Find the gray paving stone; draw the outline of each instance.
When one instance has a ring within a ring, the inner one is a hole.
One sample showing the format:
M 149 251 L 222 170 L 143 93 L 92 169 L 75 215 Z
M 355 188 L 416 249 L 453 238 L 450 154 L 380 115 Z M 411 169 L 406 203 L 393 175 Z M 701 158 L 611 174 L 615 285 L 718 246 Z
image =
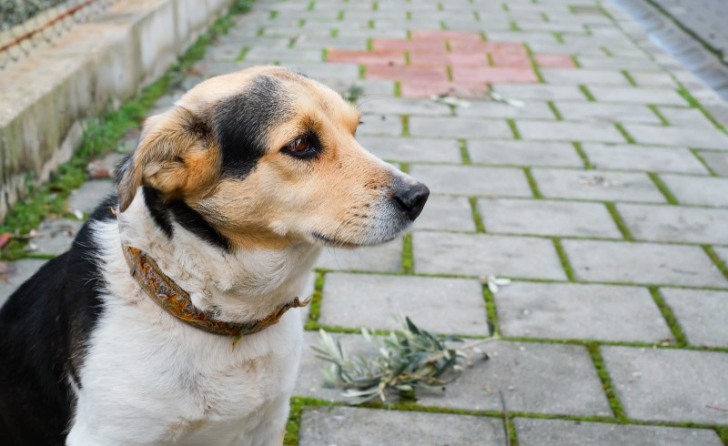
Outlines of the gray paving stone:
M 43 221 L 37 230 L 39 237 L 32 240 L 34 247 L 33 254 L 49 254 L 58 255 L 70 249 L 73 240 L 83 224 L 83 221 L 57 218 L 51 218 Z
M 372 79 L 358 79 L 353 81 L 345 79 L 328 79 L 325 84 L 341 94 L 347 94 L 352 86 L 356 86 L 361 88 L 363 92 L 359 97 L 357 101 L 360 106 L 368 101 L 372 99 L 377 99 L 392 96 L 395 90 L 394 81 L 390 80 Z
M 383 159 L 404 162 L 416 162 L 461 163 L 461 157 L 459 144 L 456 140 L 417 138 L 391 137 L 380 137 L 362 136 L 357 138 L 361 145 L 368 150 Z
M 617 205 L 618 210 L 634 237 L 640 240 L 671 242 L 675 241 L 710 244 L 728 244 L 728 209 L 712 209 L 676 206 L 664 206 L 629 204 L 622 203 Z
M 677 88 L 677 85 L 671 76 L 667 73 L 632 71 L 628 73 L 635 81 L 639 87 L 668 87 Z
M 727 416 L 723 410 L 728 407 L 728 376 L 725 372 L 728 368 L 728 353 L 683 350 L 675 349 L 652 349 L 621 347 L 602 347 L 602 353 L 618 397 L 624 406 L 627 417 L 639 420 L 707 423 L 724 424 Z
M 467 144 L 471 162 L 478 164 L 537 166 L 566 167 L 583 167 L 583 162 L 574 148 L 573 144 L 560 142 L 506 141 L 491 140 L 487 141 L 469 140 Z
M 460 138 L 494 138 L 507 139 L 512 138 L 513 135 L 508 124 L 504 121 L 492 120 L 485 120 L 469 118 L 441 117 L 443 118 L 414 116 L 409 118 L 409 130 L 411 135 L 416 136 L 426 136 Z
M 410 174 L 426 184 L 434 194 L 472 195 L 491 196 L 495 195 L 528 197 L 532 195 L 525 175 L 520 169 L 500 168 L 491 168 L 472 166 L 447 166 L 414 165 L 410 166 Z
M 458 116 L 467 117 L 498 118 L 523 118 L 540 119 L 555 120 L 555 116 L 546 103 L 540 102 L 529 102 L 521 107 L 514 106 L 500 102 L 473 101 L 466 107 L 459 107 L 455 110 Z
M 722 442 L 714 430 L 655 426 L 624 425 L 566 420 L 554 420 L 515 418 L 514 422 L 520 446 L 580 446 L 584 445 L 595 446 L 686 446 L 690 445 L 713 446 L 721 446 Z
M 599 203 L 566 202 L 562 201 L 529 200 L 482 199 L 478 203 L 478 208 L 487 232 L 492 233 L 542 235 L 555 236 L 575 236 L 617 238 L 621 238 L 621 233 L 604 205 Z
M 559 122 L 531 121 L 519 120 L 517 126 L 522 138 L 526 140 L 559 141 L 584 141 L 607 142 L 625 142 L 624 137 L 616 128 L 602 124 L 593 123 Z
M 270 63 L 274 61 L 284 62 L 305 61 L 323 61 L 323 52 L 315 49 L 288 49 L 290 48 L 279 49 L 252 47 L 245 55 L 244 61 L 252 61 L 260 63 Z
M 707 168 L 686 148 L 668 148 L 656 146 L 646 146 L 623 144 L 618 145 L 612 144 L 602 144 L 584 143 L 582 147 L 591 163 L 598 169 L 610 169 L 633 170 L 656 172 L 672 172 L 702 174 L 708 174 Z
M 718 175 L 724 176 L 728 176 L 728 153 L 713 152 L 705 151 L 699 151 L 700 155 L 713 172 L 714 172 Z
M 413 238 L 415 271 L 419 273 L 437 273 L 466 275 L 482 277 L 495 276 L 517 277 L 522 278 L 565 279 L 566 276 L 551 240 L 528 237 L 514 237 L 479 234 L 474 235 L 447 233 L 415 232 Z
M 727 287 L 728 283 L 701 248 L 696 246 L 690 246 L 579 240 L 563 240 L 562 243 L 577 279 L 586 281 L 697 286 L 708 286 Z
M 435 333 L 469 335 L 488 335 L 487 317 L 481 284 L 477 280 L 398 276 L 383 276 L 364 274 L 335 274 L 326 274 L 319 320 L 322 325 L 392 330 L 397 328 L 398 324 L 394 316 L 405 314 L 419 325 Z
M 318 407 L 304 410 L 299 433 L 301 446 L 318 446 L 325 445 L 348 446 L 419 446 L 425 444 L 440 445 L 453 444 L 465 446 L 473 446 L 485 444 L 504 444 L 505 440 L 502 427 L 502 423 L 499 419 L 464 415 L 441 414 L 418 412 L 380 410 L 346 407 Z
M 717 247 L 713 247 L 714 250 L 718 256 L 723 262 L 724 264 L 728 265 L 728 248 Z
M 31 259 L 25 259 L 14 262 L 7 262 L 8 268 L 8 273 L 0 275 L 0 306 L 5 303 L 8 298 L 17 288 L 34 274 L 45 264 L 47 260 Z
M 113 182 L 105 180 L 91 180 L 84 183 L 81 187 L 71 194 L 68 200 L 68 210 L 72 212 L 79 210 L 85 213 L 91 213 L 101 201 L 109 195 L 116 192 L 115 187 Z
M 626 86 L 630 85 L 626 77 L 618 71 L 609 70 L 571 69 L 549 68 L 542 68 L 540 72 L 545 82 L 549 84 L 558 84 L 577 85 L 581 84 L 592 85 L 601 85 Z
M 517 85 L 513 84 L 492 84 L 495 91 L 508 98 L 530 101 L 535 100 L 577 100 L 586 101 L 585 95 L 580 91 L 578 87 L 569 85 L 551 85 L 541 84 L 527 85 L 521 84 Z
M 475 225 L 470 204 L 467 198 L 463 197 L 430 196 L 424 209 L 415 222 L 413 228 L 416 230 L 438 230 L 461 231 L 475 231 Z
M 706 118 L 704 114 L 699 110 L 694 108 L 674 107 L 657 107 L 658 111 L 664 116 L 671 125 L 675 126 L 692 127 L 690 128 L 701 127 L 715 129 L 714 124 Z
M 597 101 L 602 102 L 619 102 L 645 104 L 656 104 L 679 105 L 687 106 L 688 102 L 673 89 L 628 87 L 624 88 L 615 87 L 593 86 L 589 85 L 588 88 Z
M 613 57 L 611 58 L 605 57 L 577 56 L 578 60 L 581 67 L 586 68 L 625 70 L 638 70 L 659 72 L 663 70 L 654 62 L 648 59 L 639 59 L 619 58 Z
M 695 148 L 728 150 L 728 136 L 714 128 L 699 128 L 654 126 L 635 124 L 624 124 L 625 129 L 638 143 L 666 145 Z
M 571 284 L 513 282 L 494 295 L 501 332 L 506 336 L 557 339 L 595 339 L 609 341 L 640 342 L 658 342 L 671 337 L 671 332 L 647 289 L 638 287 Z
M 394 115 L 373 114 L 364 114 L 362 117 L 363 124 L 360 125 L 357 130 L 357 135 L 373 135 L 396 136 L 402 136 L 402 120 L 400 116 Z
M 660 292 L 668 305 L 676 316 L 680 326 L 687 337 L 690 344 L 699 346 L 728 347 L 728 305 L 728 292 L 723 292 L 703 290 L 661 288 Z
M 660 176 L 670 190 L 681 204 L 689 204 L 715 206 L 728 206 L 728 179 L 724 178 L 706 177 L 675 175 L 665 174 Z
M 564 119 L 572 121 L 590 121 L 603 123 L 602 125 L 608 127 L 605 123 L 614 122 L 631 122 L 657 124 L 661 123 L 658 117 L 645 105 L 631 104 L 620 104 L 593 102 L 559 102 L 555 104 Z
M 286 63 L 281 65 L 294 71 L 302 73 L 318 81 L 328 85 L 333 81 L 340 80 L 347 81 L 351 84 L 359 83 L 359 69 L 357 64 L 343 64 L 339 63 L 333 64 L 321 62 L 319 63 Z
M 545 197 L 616 201 L 631 201 L 664 203 L 666 200 L 647 175 L 640 173 L 606 172 L 602 171 L 588 171 L 545 169 L 538 168 L 531 171 L 541 192 Z
M 573 415 L 592 415 L 611 416 L 611 412 L 592 362 L 586 349 L 582 346 L 529 343 L 495 342 L 481 347 L 490 355 L 490 360 L 467 369 L 459 379 L 448 386 L 444 393 L 421 393 L 417 399 L 420 405 L 476 410 L 502 410 L 499 391 L 503 392 L 508 410 L 535 413 Z
M 451 116 L 450 108 L 447 105 L 424 99 L 388 98 L 382 97 L 365 101 L 358 107 L 362 112 L 367 114 L 371 113 L 416 115 L 427 116 Z
M 398 239 L 380 246 L 361 248 L 354 250 L 327 248 L 323 250 L 315 266 L 317 268 L 339 270 L 356 270 L 380 272 L 401 272 L 402 244 L 402 240 Z

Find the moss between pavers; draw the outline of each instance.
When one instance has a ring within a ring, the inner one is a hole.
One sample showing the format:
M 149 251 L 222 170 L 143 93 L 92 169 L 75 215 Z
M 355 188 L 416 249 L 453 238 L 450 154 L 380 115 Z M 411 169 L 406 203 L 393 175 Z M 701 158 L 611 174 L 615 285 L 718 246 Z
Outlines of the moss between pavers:
M 667 126 L 671 125 L 669 121 L 667 119 L 659 110 L 656 105 L 652 104 L 646 106 L 657 116 L 663 126 Z
M 647 172 L 647 174 L 655 185 L 660 191 L 664 196 L 669 203 L 675 205 L 679 204 L 677 199 L 667 186 L 661 179 L 656 172 Z
M 687 338 L 675 315 L 660 293 L 658 287 L 650 286 L 652 287 L 648 287 L 650 293 L 654 301 L 671 331 L 677 346 L 682 347 L 688 345 Z
M 719 176 L 718 174 L 710 165 L 704 158 L 697 149 L 691 148 L 690 147 L 690 151 L 706 169 L 712 177 L 713 176 Z
M 563 247 L 559 238 L 553 236 L 552 240 L 556 251 L 562 266 L 567 275 L 569 282 L 576 282 L 576 277 L 571 266 L 566 253 Z
M 680 87 L 676 90 L 678 94 L 682 96 L 691 106 L 700 110 L 711 123 L 718 129 L 725 133 L 728 133 L 728 129 L 716 120 L 702 105 L 696 98 L 694 98 L 687 88 L 680 84 Z
M 523 170 L 530 188 L 532 192 L 535 199 L 542 199 L 544 198 L 541 192 L 535 179 L 532 174 L 530 167 L 524 167 Z
M 469 197 L 468 199 L 471 209 L 472 216 L 476 229 L 476 233 L 485 233 L 486 230 L 482 216 L 481 216 L 477 206 L 477 197 Z M 467 233 L 466 231 L 462 233 Z
M 703 249 L 726 279 L 728 280 L 728 267 L 724 261 L 717 255 L 711 246 L 707 245 L 702 245 Z
M 116 110 L 104 113 L 101 117 L 89 119 L 86 124 L 86 128 L 81 146 L 69 161 L 61 165 L 48 183 L 36 188 L 29 188 L 28 197 L 13 206 L 0 228 L 0 232 L 10 232 L 16 234 L 25 234 L 38 226 L 43 219 L 53 214 L 69 216 L 65 209 L 67 199 L 72 191 L 78 188 L 86 180 L 85 169 L 91 160 L 114 150 L 119 139 L 130 130 L 138 129 L 142 121 L 155 102 L 168 91 L 170 87 L 182 81 L 186 72 L 199 60 L 203 57 L 208 46 L 217 36 L 225 33 L 234 24 L 230 14 L 246 12 L 250 9 L 251 0 L 235 0 L 228 13 L 219 18 L 206 33 L 202 34 L 177 62 L 172 65 L 163 76 L 142 91 L 136 99 L 126 102 Z M 6 247 L 1 256 L 6 260 L 15 260 L 28 256 L 24 249 L 25 241 L 14 239 Z
M 631 86 L 637 87 L 638 85 L 634 78 L 631 75 L 627 70 L 620 70 L 621 74 L 624 76 Z
M 403 243 L 402 258 L 401 262 L 403 274 L 408 275 L 414 275 L 414 258 L 412 240 L 412 233 L 408 233 L 403 236 Z
M 500 336 L 500 328 L 498 319 L 497 314 L 497 310 L 493 293 L 489 289 L 487 284 L 483 284 L 483 298 L 485 302 L 485 306 L 487 315 L 487 324 L 492 335 L 496 336 Z
M 614 202 L 606 202 L 605 205 L 610 215 L 617 226 L 622 235 L 625 240 L 629 241 L 633 241 L 635 240 L 625 221 L 623 220 L 616 207 Z
M 554 115 L 557 121 L 563 121 L 563 118 L 559 111 L 555 105 L 554 101 L 550 100 L 545 102 Z
M 581 142 L 572 142 L 573 145 L 577 153 L 581 159 L 584 164 L 584 170 L 592 170 L 596 167 L 592 164 L 585 151 L 583 150 Z

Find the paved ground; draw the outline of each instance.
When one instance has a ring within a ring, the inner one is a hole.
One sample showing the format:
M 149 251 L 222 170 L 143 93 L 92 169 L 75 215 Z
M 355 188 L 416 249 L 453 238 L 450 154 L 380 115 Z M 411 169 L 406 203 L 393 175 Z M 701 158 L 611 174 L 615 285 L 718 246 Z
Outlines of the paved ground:
M 723 0 L 651 0 L 692 32 L 699 36 L 703 41 L 714 49 L 721 52 L 728 58 L 728 29 L 725 25 L 728 21 L 728 4 Z
M 594 0 L 479 0 L 418 1 L 258 0 L 252 13 L 236 19 L 237 25 L 211 49 L 187 83 L 254 64 L 277 63 L 298 69 L 356 98 L 365 115 L 358 137 L 367 148 L 427 183 L 434 194 L 411 234 L 386 246 L 355 252 L 325 252 L 309 289 L 320 306 L 307 317 L 309 343 L 316 342 L 316 327 L 390 329 L 392 313 L 403 312 L 433 331 L 474 336 L 501 335 L 503 340 L 488 346 L 492 360 L 469 369 L 445 393 L 420 394 L 414 412 L 307 405 L 301 414 L 300 445 L 505 445 L 498 391 L 504 392 L 513 445 L 592 445 L 727 446 L 728 438 L 728 136 L 699 105 L 716 97 L 676 62 L 654 48 L 632 21 L 611 3 Z M 344 401 L 337 391 L 321 388 L 321 364 L 307 349 L 296 394 L 332 402 Z M 72 222 L 46 222 L 37 252 L 54 254 L 63 250 L 76 228 Z M 85 184 L 68 207 L 85 211 L 108 183 Z M 26 259 L 1 291 L 7 292 L 42 262 Z M 514 282 L 493 294 L 482 283 L 486 276 L 510 277 Z M 344 343 L 354 350 L 366 349 L 359 334 L 341 334 Z M 468 101 L 431 101 L 430 94 L 450 91 Z M 159 102 L 165 108 L 175 95 Z

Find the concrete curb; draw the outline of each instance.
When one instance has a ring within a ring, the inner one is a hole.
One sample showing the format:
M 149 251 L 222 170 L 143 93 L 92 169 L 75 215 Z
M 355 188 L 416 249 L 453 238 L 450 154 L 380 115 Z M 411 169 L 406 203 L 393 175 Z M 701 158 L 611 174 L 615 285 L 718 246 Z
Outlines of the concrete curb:
M 116 2 L 103 13 L 86 23 L 78 24 L 51 45 L 36 49 L 31 57 L 10 65 L 0 72 L 0 220 L 4 218 L 10 206 L 22 196 L 29 184 L 38 184 L 46 181 L 58 165 L 68 160 L 79 145 L 83 134 L 82 119 L 102 113 L 110 104 L 114 108 L 133 97 L 144 87 L 163 74 L 168 65 L 184 52 L 195 40 L 229 5 L 230 0 L 126 0 Z

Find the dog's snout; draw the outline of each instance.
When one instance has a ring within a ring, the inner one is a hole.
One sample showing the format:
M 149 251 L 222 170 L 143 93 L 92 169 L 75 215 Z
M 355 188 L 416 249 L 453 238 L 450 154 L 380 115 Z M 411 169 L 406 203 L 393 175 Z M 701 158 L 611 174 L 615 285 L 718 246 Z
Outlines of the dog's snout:
M 393 184 L 393 193 L 392 198 L 397 205 L 407 216 L 411 220 L 415 220 L 420 214 L 429 196 L 430 192 L 428 188 L 422 183 L 415 181 L 406 181 L 400 178 L 395 178 Z

